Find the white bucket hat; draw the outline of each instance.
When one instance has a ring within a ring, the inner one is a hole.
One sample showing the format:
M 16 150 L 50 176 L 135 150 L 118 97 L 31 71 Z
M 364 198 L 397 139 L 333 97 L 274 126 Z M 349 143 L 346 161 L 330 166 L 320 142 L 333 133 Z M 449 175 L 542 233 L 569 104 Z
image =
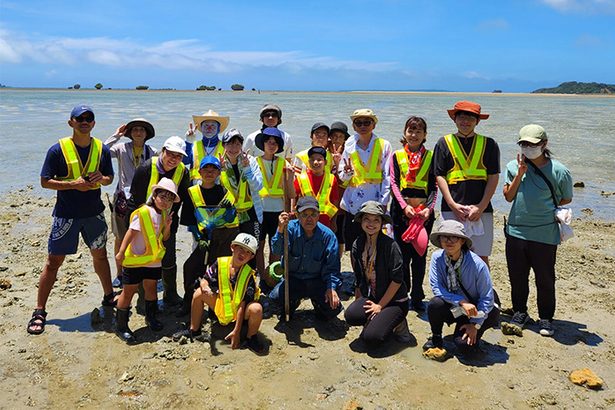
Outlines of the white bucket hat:
M 458 221 L 454 220 L 443 220 L 435 229 L 430 236 L 430 240 L 433 245 L 439 248 L 442 248 L 440 241 L 440 236 L 452 236 L 460 238 L 465 239 L 468 247 L 471 248 L 472 244 L 472 240 L 467 235 L 465 229 L 464 224 Z
M 175 196 L 174 202 L 176 203 L 180 202 L 180 198 L 177 193 L 177 187 L 175 183 L 169 178 L 163 177 L 157 184 L 152 187 L 152 196 L 155 195 L 158 190 L 163 190 L 168 191 L 174 194 Z

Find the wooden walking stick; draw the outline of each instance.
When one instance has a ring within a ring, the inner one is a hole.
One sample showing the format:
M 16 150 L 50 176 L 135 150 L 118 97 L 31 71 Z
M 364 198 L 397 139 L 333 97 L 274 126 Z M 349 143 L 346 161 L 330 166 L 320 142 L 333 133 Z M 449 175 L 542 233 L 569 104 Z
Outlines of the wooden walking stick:
M 289 280 L 288 257 L 289 253 L 288 222 L 284 229 L 284 238 L 283 244 L 284 248 L 284 252 L 283 256 L 284 260 L 283 266 L 284 270 L 284 302 L 285 318 L 285 322 L 289 322 L 290 314 L 290 305 L 289 284 Z M 284 187 L 283 191 L 284 211 L 289 213 L 287 206 L 287 168 L 285 163 L 284 172 Z M 285 161 L 287 159 L 282 159 Z

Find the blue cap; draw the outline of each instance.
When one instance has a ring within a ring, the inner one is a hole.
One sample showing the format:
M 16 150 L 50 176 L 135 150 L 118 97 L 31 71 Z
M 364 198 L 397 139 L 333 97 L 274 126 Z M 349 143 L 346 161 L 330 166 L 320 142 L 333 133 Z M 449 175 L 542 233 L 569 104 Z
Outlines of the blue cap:
M 210 165 L 214 165 L 217 169 L 221 170 L 221 165 L 219 159 L 214 156 L 208 155 L 201 160 L 199 169 L 203 169 L 205 166 Z
M 92 108 L 88 106 L 83 104 L 79 104 L 72 109 L 71 113 L 70 118 L 74 118 L 78 117 L 84 113 L 87 112 L 93 113 L 91 114 L 94 115 Z

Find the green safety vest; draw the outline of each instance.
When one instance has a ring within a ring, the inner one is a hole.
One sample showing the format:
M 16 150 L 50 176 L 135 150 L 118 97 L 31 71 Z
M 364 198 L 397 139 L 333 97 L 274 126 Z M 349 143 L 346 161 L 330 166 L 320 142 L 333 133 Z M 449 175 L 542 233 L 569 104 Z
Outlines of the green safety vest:
M 158 156 L 151 157 L 151 174 L 148 186 L 146 198 L 150 197 L 152 193 L 152 187 L 159 182 L 160 178 L 157 167 Z M 181 161 L 175 169 L 172 180 L 178 188 L 183 177 L 185 166 Z
M 454 161 L 454 165 L 452 169 L 447 172 L 446 179 L 448 184 L 455 184 L 462 181 L 471 180 L 487 180 L 487 172 L 482 160 L 486 145 L 486 139 L 483 135 L 476 134 L 471 148 L 470 154 L 466 155 L 459 141 L 458 137 L 453 134 L 449 134 L 444 137 L 447 145 Z
M 262 198 L 268 197 L 273 198 L 281 198 L 284 196 L 283 187 L 284 165 L 285 159 L 280 157 L 275 158 L 273 167 L 274 171 L 271 179 L 268 178 L 262 158 L 263 157 L 257 157 L 256 159 L 263 177 L 263 188 L 258 192 Z
M 200 185 L 194 185 L 190 187 L 189 186 L 188 191 L 196 212 L 200 212 L 199 207 L 206 207 L 207 205 L 202 194 L 201 187 Z M 236 215 L 232 222 L 226 222 L 222 227 L 229 228 L 233 228 L 239 226 L 237 215 Z M 207 218 L 202 218 L 202 221 L 199 221 L 198 226 L 200 231 L 203 231 L 206 227 L 204 224 L 204 220 Z M 216 217 L 225 213 L 227 209 L 221 208 L 212 216 Z M 232 203 L 233 196 L 229 194 L 228 190 L 224 198 L 228 200 Z
M 231 203 L 233 203 L 238 213 L 239 212 L 245 212 L 253 207 L 253 202 L 248 190 L 248 182 L 241 178 L 240 179 L 237 190 L 234 190 L 229 178 L 228 173 L 234 171 L 231 169 L 227 169 L 221 172 L 220 179 L 221 183 L 227 191 L 227 195 Z
M 319 205 L 320 214 L 326 214 L 329 218 L 333 218 L 339 209 L 330 202 L 330 197 L 333 181 L 336 177 L 332 174 L 328 173 L 324 174 L 319 192 L 315 195 L 309 180 L 307 172 L 303 172 L 297 176 L 302 196 L 311 196 L 317 198 Z
M 384 140 L 377 138 L 374 142 L 373 149 L 368 160 L 367 165 L 364 164 L 356 150 L 350 154 L 350 159 L 354 170 L 354 174 L 349 183 L 350 186 L 357 187 L 365 183 L 378 184 L 382 183 L 382 168 L 383 158 L 381 158 L 384 144 Z
M 125 257 L 122 265 L 125 267 L 140 267 L 161 261 L 166 253 L 166 250 L 163 244 L 163 238 L 162 227 L 160 230 L 160 234 L 156 235 L 155 228 L 147 205 L 143 205 L 131 214 L 131 222 L 136 214 L 139 219 L 141 231 L 146 247 L 145 254 L 135 255 L 132 250 L 132 244 L 129 244 L 125 252 Z M 163 227 L 168 216 L 166 211 L 163 210 L 161 226 Z
M 78 153 L 72 137 L 60 138 L 59 142 L 68 171 L 67 176 L 59 178 L 61 180 L 72 181 L 95 172 L 99 169 L 103 143 L 95 138 L 91 138 L 89 155 L 85 165 L 82 164 L 81 159 Z M 100 189 L 100 183 L 97 183 L 95 187 L 89 189 L 91 190 Z
M 422 162 L 414 182 L 410 183 L 405 177 L 409 171 L 409 165 L 408 156 L 404 148 L 400 150 L 395 151 L 395 157 L 396 157 L 400 172 L 399 185 L 401 189 L 410 188 L 423 189 L 427 195 L 428 186 L 429 170 L 430 170 L 433 151 L 427 150 L 422 158 Z
M 233 289 L 230 279 L 230 271 L 232 256 L 218 258 L 218 276 L 219 294 L 215 304 L 214 311 L 221 325 L 226 325 L 237 320 L 237 311 L 244 297 L 250 277 L 253 277 L 256 284 L 255 272 L 251 267 L 246 264 L 242 267 L 237 275 L 237 279 L 235 289 Z M 257 288 L 255 298 L 257 301 L 259 297 Z
M 200 140 L 195 142 L 192 146 L 192 167 L 190 171 L 190 176 L 191 180 L 201 180 L 201 177 L 199 173 L 201 160 L 207 155 L 202 140 Z M 217 158 L 221 157 L 224 153 L 224 149 L 223 145 L 221 141 L 219 141 L 211 155 Z

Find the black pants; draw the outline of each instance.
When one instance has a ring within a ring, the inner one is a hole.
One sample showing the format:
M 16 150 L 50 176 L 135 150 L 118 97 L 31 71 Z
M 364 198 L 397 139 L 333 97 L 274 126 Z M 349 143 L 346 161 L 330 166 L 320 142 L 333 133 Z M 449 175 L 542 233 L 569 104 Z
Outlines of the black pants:
M 407 301 L 401 302 L 391 302 L 377 315 L 370 321 L 363 306 L 368 299 L 362 296 L 349 305 L 345 312 L 344 317 L 348 325 L 353 326 L 365 326 L 361 334 L 361 338 L 367 343 L 371 345 L 376 345 L 386 340 L 392 333 L 396 326 L 400 324 L 406 316 L 408 311 L 408 305 Z
M 511 297 L 514 311 L 526 313 L 529 293 L 529 279 L 530 267 L 534 271 L 537 296 L 538 311 L 540 319 L 553 319 L 556 305 L 555 282 L 555 269 L 557 246 L 533 241 L 529 241 L 506 235 L 506 256 L 511 289 Z
M 423 289 L 423 284 L 425 273 L 427 252 L 422 256 L 415 250 L 411 243 L 404 242 L 401 238 L 408 227 L 407 223 L 405 224 L 394 224 L 394 234 L 395 240 L 399 246 L 403 257 L 403 264 L 402 268 L 403 274 L 403 279 L 410 292 L 411 301 L 416 302 L 421 302 L 425 297 Z M 430 218 L 425 222 L 424 226 L 429 237 L 432 230 L 435 219 L 432 213 Z
M 354 222 L 355 215 L 348 212 L 346 212 L 344 223 L 344 233 L 345 247 L 345 251 L 350 251 L 355 241 L 360 235 L 362 232 L 361 224 Z
M 463 332 L 460 328 L 465 324 L 470 323 L 470 320 L 465 314 L 455 319 L 450 309 L 454 306 L 443 299 L 443 298 L 436 296 L 429 301 L 427 311 L 431 329 L 432 335 L 442 335 L 442 331 L 444 323 L 451 324 L 456 323 L 454 334 L 454 337 L 462 336 Z M 481 327 L 477 332 L 477 341 L 479 340 L 487 329 L 497 326 L 499 322 L 500 313 L 498 308 L 494 306 L 485 319 Z
M 341 301 L 335 309 L 330 308 L 329 303 L 325 301 L 326 284 L 320 278 L 306 279 L 300 279 L 291 275 L 289 282 L 289 317 L 292 317 L 295 311 L 298 307 L 302 299 L 309 298 L 311 301 L 316 315 L 321 318 L 327 320 L 332 319 L 338 315 L 342 309 Z M 281 308 L 283 316 L 285 312 L 285 307 L 284 278 L 273 288 L 269 295 L 270 300 L 275 300 Z

